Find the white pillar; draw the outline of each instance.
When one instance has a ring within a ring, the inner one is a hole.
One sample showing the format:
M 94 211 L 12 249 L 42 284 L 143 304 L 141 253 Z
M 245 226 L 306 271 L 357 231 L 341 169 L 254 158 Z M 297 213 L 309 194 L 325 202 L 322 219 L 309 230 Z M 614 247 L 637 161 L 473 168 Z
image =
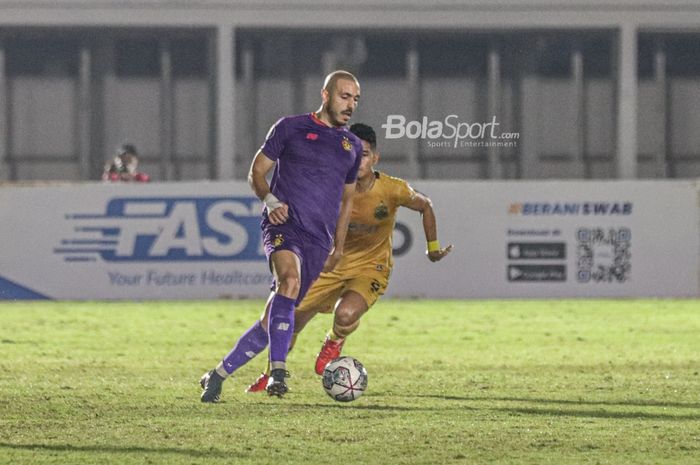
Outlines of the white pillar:
M 5 72 L 5 49 L 3 44 L 0 44 L 0 181 L 10 179 L 10 169 L 9 164 L 6 159 L 9 148 L 9 127 L 7 123 L 8 103 L 8 99 L 7 84 Z
M 620 30 L 618 53 L 618 92 L 617 147 L 617 177 L 621 179 L 634 179 L 637 175 L 637 115 L 638 105 L 637 98 L 638 90 L 637 67 L 637 26 L 632 23 L 623 23 Z
M 324 76 L 329 74 L 337 69 L 337 55 L 335 50 L 331 49 L 323 52 L 322 57 L 322 67 Z
M 80 51 L 80 59 L 78 103 L 78 136 L 77 145 L 80 179 L 84 181 L 91 179 L 93 173 L 91 168 L 97 164 L 92 158 L 91 129 L 92 129 L 91 122 L 93 118 L 91 93 L 92 79 L 92 55 L 91 50 L 86 44 L 82 44 Z M 103 162 L 100 156 L 99 162 Z
M 419 68 L 419 53 L 414 43 L 409 48 L 407 55 L 407 60 L 406 77 L 408 89 L 410 119 L 421 120 L 421 86 Z M 407 157 L 408 168 L 407 172 L 410 179 L 419 179 L 425 177 L 420 165 L 421 140 L 420 138 L 411 143 L 406 155 Z
M 174 151 L 174 97 L 171 44 L 169 40 L 163 39 L 160 43 L 159 48 L 161 68 L 160 79 L 160 118 L 161 124 L 159 138 L 160 153 L 159 157 L 160 173 L 161 180 L 166 181 L 175 180 L 179 178 L 179 169 L 175 165 L 176 161 Z
M 592 172 L 590 164 L 586 157 L 586 141 L 587 129 L 585 85 L 584 66 L 584 61 L 583 54 L 578 44 L 570 56 L 572 72 L 573 100 L 575 105 L 576 119 L 576 140 L 572 149 L 573 161 L 579 178 L 591 178 Z
M 215 162 L 217 179 L 233 179 L 236 173 L 235 158 L 235 111 L 234 100 L 235 96 L 234 49 L 233 43 L 234 29 L 232 25 L 224 24 L 217 27 L 217 58 L 216 62 L 217 76 L 216 91 L 217 125 L 216 158 Z
M 668 162 L 671 151 L 671 147 L 669 137 L 671 133 L 670 129 L 669 108 L 669 101 L 668 82 L 666 72 L 666 53 L 661 43 L 657 42 L 654 54 L 654 75 L 658 91 L 661 96 L 661 103 L 658 108 L 662 115 L 662 120 L 664 123 L 660 129 L 661 133 L 659 146 L 655 151 L 654 157 L 655 175 L 657 177 L 664 178 L 669 177 L 669 174 L 673 174 L 672 166 Z
M 237 144 L 238 153 L 235 163 L 241 166 L 248 166 L 252 160 L 261 142 L 258 137 L 258 118 L 257 93 L 256 82 L 254 72 L 255 55 L 251 41 L 240 48 L 241 54 L 241 81 L 239 89 L 241 92 L 238 98 L 237 103 L 240 113 L 247 116 L 236 123 L 236 127 L 237 133 L 246 135 Z M 298 92 L 299 88 L 294 90 Z
M 502 119 L 501 108 L 502 93 L 501 89 L 500 52 L 494 45 L 489 51 L 488 58 L 488 113 L 485 119 L 487 121 L 494 117 L 498 119 Z M 487 149 L 488 163 L 488 174 L 490 179 L 499 179 L 503 178 L 503 166 L 501 160 L 502 151 L 500 147 L 494 145 Z M 486 139 L 489 142 L 498 142 L 494 140 Z

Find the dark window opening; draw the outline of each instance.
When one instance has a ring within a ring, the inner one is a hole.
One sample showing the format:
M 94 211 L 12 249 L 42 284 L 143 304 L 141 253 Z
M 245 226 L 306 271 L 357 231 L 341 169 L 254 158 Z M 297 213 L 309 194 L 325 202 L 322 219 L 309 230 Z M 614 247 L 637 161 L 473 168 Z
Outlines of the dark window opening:
M 177 39 L 172 41 L 170 45 L 172 65 L 172 72 L 175 77 L 206 77 L 208 73 L 208 51 L 207 40 L 203 38 L 201 39 Z
M 152 77 L 159 76 L 161 68 L 160 63 L 159 44 L 156 39 L 122 39 L 116 44 L 115 53 L 116 75 L 122 77 Z
M 666 63 L 667 65 L 667 72 L 669 76 L 686 77 L 695 77 L 700 76 L 700 37 L 696 35 L 685 35 L 681 36 L 675 36 L 665 39 L 665 48 L 667 55 Z
M 429 39 L 420 41 L 418 46 L 420 55 L 420 72 L 422 76 L 437 77 L 486 76 L 489 45 L 489 41 L 483 37 L 468 38 L 460 37 L 459 38 Z
M 600 78 L 612 76 L 612 39 L 605 37 L 586 38 L 583 44 L 582 49 L 584 60 L 584 73 L 586 77 L 596 77 Z
M 381 77 L 401 77 L 406 75 L 407 69 L 407 63 L 408 41 L 395 38 L 389 38 L 369 37 L 364 42 L 366 54 L 362 68 L 362 76 Z
M 647 36 L 641 36 L 638 41 L 638 58 L 637 62 L 638 72 L 638 77 L 641 79 L 650 79 L 654 77 L 655 71 L 655 55 L 657 48 L 657 42 L 653 37 Z
M 571 58 L 573 50 L 573 46 L 571 40 L 564 39 L 560 37 L 551 37 L 540 37 L 535 39 L 533 49 L 535 62 L 534 66 L 537 74 L 545 77 L 558 78 L 570 77 L 572 72 L 571 65 Z
M 6 53 L 6 73 L 10 76 L 63 76 L 76 77 L 79 71 L 80 42 L 53 38 L 49 39 L 12 40 L 5 43 Z

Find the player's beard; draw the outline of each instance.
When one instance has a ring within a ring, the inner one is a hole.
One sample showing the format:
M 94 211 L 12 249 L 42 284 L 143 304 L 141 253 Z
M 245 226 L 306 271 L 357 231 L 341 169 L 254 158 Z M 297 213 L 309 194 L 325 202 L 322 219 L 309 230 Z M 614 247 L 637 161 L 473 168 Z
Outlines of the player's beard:
M 330 99 L 328 107 L 328 114 L 333 125 L 338 127 L 343 126 L 347 124 L 347 122 L 343 121 L 342 117 L 345 116 L 344 112 L 348 110 L 343 109 L 336 111 L 334 108 L 334 101 Z M 352 112 L 350 112 L 348 116 L 348 123 L 352 116 Z

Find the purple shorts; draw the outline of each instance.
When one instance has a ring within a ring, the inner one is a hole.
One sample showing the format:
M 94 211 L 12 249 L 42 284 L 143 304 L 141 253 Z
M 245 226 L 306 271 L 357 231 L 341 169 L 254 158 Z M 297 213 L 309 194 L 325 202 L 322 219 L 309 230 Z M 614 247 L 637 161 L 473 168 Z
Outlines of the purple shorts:
M 273 225 L 264 220 L 262 227 L 265 253 L 271 268 L 271 253 L 281 250 L 288 250 L 296 254 L 299 258 L 301 266 L 301 277 L 300 290 L 295 305 L 299 305 L 313 283 L 319 277 L 330 251 L 318 246 L 318 241 L 306 233 L 290 221 L 280 225 Z M 272 290 L 276 289 L 276 283 L 273 278 Z

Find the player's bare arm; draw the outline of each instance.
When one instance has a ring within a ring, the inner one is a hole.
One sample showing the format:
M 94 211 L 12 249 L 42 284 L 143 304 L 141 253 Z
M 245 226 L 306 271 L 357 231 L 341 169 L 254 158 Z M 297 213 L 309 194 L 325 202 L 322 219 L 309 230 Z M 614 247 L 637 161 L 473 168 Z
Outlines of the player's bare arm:
M 342 197 L 339 217 L 336 226 L 334 238 L 334 245 L 333 250 L 326 261 L 323 270 L 325 272 L 333 270 L 342 257 L 344 250 L 344 246 L 348 228 L 352 206 L 353 197 L 356 191 L 356 182 L 349 184 L 345 184 Z
M 440 260 L 450 253 L 453 248 L 452 244 L 442 248 L 437 238 L 437 228 L 436 219 L 433 207 L 432 202 L 428 197 L 416 191 L 414 199 L 409 203 L 403 206 L 421 213 L 423 226 L 427 244 L 427 249 L 426 253 L 428 258 L 431 262 L 436 262 Z
M 272 194 L 266 178 L 267 174 L 272 170 L 276 162 L 267 157 L 262 151 L 258 151 L 253 160 L 248 176 L 248 182 L 257 197 L 265 203 L 270 223 L 276 225 L 285 223 L 288 218 L 288 205 L 280 201 Z

